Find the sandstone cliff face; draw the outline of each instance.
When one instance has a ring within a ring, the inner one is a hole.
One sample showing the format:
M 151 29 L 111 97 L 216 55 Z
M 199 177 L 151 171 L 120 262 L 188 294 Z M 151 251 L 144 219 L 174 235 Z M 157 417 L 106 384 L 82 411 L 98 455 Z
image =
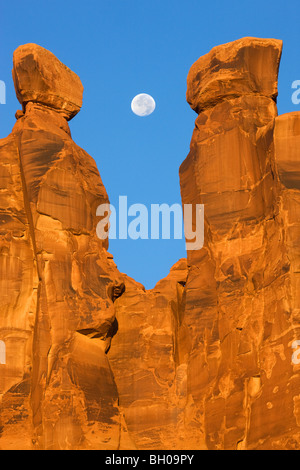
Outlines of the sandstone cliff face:
M 10 136 L 0 141 L 0 339 L 6 350 L 5 362 L 0 360 L 0 449 L 298 449 L 300 434 L 300 366 L 292 363 L 293 342 L 300 339 L 299 273 L 300 209 L 300 112 L 277 117 L 277 77 L 282 45 L 278 40 L 246 38 L 216 48 L 193 64 L 188 77 L 187 100 L 198 114 L 189 154 L 179 170 L 183 204 L 205 204 L 205 244 L 201 250 L 191 251 L 171 269 L 170 274 L 150 291 L 117 270 L 105 241 L 100 241 L 96 234 L 96 208 L 109 200 L 93 159 L 73 142 L 68 123 L 81 109 L 83 88 L 79 78 L 49 52 L 33 44 L 22 46 L 15 52 L 13 74 L 17 95 L 23 109 L 16 114 L 17 122 Z
M 206 240 L 203 250 L 188 253 L 189 274 L 186 289 L 186 301 L 183 324 L 188 327 L 192 343 L 188 357 L 188 394 L 194 406 L 200 445 L 210 449 L 268 449 L 299 448 L 299 366 L 292 364 L 292 342 L 299 337 L 299 290 L 297 286 L 299 227 L 297 218 L 299 181 L 298 176 L 300 157 L 296 143 L 298 136 L 298 113 L 277 118 L 275 98 L 277 94 L 277 73 L 281 50 L 281 41 L 248 38 L 217 48 L 194 64 L 189 75 L 187 97 L 192 107 L 199 112 L 191 144 L 191 151 L 180 170 L 183 203 L 199 202 L 205 204 L 206 224 Z

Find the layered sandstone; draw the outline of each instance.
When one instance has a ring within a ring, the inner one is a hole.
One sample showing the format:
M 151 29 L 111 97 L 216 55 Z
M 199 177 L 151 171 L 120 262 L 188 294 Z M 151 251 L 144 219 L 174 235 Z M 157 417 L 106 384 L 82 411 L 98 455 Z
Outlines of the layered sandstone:
M 193 64 L 188 77 L 187 100 L 198 114 L 188 156 L 179 170 L 183 204 L 205 204 L 205 241 L 202 249 L 191 251 L 171 269 L 170 274 L 149 291 L 116 268 L 106 240 L 100 241 L 96 233 L 98 205 L 109 201 L 94 160 L 72 141 L 68 121 L 80 111 L 83 89 L 79 78 L 47 50 L 32 44 L 21 46 L 14 54 L 14 77 L 16 92 L 23 109 L 16 114 L 17 122 L 10 136 L 0 142 L 0 449 L 297 449 L 300 436 L 300 366 L 292 362 L 293 342 L 300 339 L 300 249 L 300 174 L 300 112 L 276 117 L 277 79 L 282 43 L 273 39 L 245 38 L 216 48 Z

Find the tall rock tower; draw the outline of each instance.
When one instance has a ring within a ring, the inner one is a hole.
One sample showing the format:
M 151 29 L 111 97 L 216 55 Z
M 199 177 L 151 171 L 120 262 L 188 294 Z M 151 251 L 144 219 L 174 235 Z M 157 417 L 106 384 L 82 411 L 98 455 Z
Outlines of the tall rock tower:
M 205 203 L 206 225 L 205 246 L 201 251 L 188 252 L 189 275 L 185 291 L 186 301 L 181 327 L 189 332 L 190 344 L 188 352 L 188 397 L 195 420 L 191 422 L 201 447 L 211 449 L 273 449 L 298 448 L 300 440 L 300 368 L 292 362 L 292 343 L 300 338 L 299 309 L 299 188 L 299 113 L 278 117 L 276 103 L 278 70 L 282 47 L 281 41 L 265 39 L 246 38 L 216 48 L 193 64 L 188 77 L 187 101 L 198 114 L 191 144 L 191 150 L 180 170 L 183 203 Z

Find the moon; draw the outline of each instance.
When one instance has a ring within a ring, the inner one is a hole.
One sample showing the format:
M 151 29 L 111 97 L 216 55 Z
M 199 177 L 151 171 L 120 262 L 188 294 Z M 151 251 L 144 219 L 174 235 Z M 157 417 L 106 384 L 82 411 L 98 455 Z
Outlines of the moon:
M 151 95 L 143 93 L 134 97 L 131 104 L 131 108 L 134 114 L 138 116 L 143 117 L 148 116 L 153 113 L 156 107 L 156 105 L 155 101 Z

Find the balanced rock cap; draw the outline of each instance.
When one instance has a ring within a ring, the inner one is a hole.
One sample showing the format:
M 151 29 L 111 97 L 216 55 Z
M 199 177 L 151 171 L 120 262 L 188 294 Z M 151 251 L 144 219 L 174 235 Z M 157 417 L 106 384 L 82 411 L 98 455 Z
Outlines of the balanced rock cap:
M 282 50 L 282 41 L 274 39 L 265 39 L 246 37 L 233 42 L 215 47 L 207 54 L 201 57 L 194 63 L 189 72 L 187 82 L 187 101 L 196 112 L 200 113 L 203 109 L 214 106 L 220 101 L 249 94 L 256 94 L 268 97 L 275 100 L 278 94 L 278 73 Z
M 80 110 L 82 105 L 83 90 L 83 86 L 79 77 L 61 62 L 49 51 L 35 44 L 26 44 L 16 49 L 13 56 L 13 76 L 17 98 L 22 105 L 24 110 L 28 102 L 33 102 L 43 104 L 59 111 L 69 120 L 73 118 Z

